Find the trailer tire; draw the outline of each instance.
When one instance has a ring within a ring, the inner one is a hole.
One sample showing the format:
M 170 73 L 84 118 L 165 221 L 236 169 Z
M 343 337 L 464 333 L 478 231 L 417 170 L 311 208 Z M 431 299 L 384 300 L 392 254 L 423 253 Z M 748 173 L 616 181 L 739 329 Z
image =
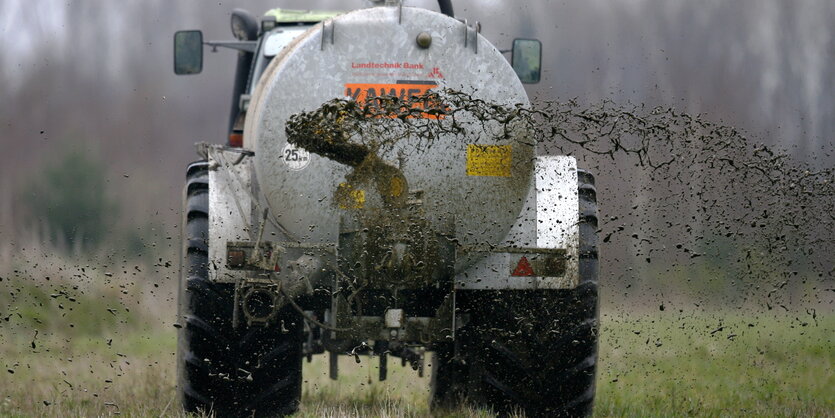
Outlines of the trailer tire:
M 469 314 L 470 321 L 459 330 L 454 344 L 441 344 L 436 347 L 432 375 L 431 403 L 433 407 L 450 407 L 464 400 L 477 406 L 489 408 L 503 415 L 521 410 L 528 416 L 591 416 L 595 391 L 598 321 L 598 300 L 597 203 L 593 177 L 585 171 L 579 171 L 580 223 L 580 283 L 577 288 L 568 290 L 521 290 L 459 291 L 460 313 Z
M 198 161 L 188 166 L 185 194 L 183 252 L 178 300 L 178 351 L 177 355 L 178 393 L 185 412 L 212 414 L 216 416 L 284 416 L 297 411 L 301 394 L 302 341 L 303 327 L 301 316 L 288 308 L 278 314 L 279 320 L 267 326 L 233 326 L 234 284 L 218 283 L 209 280 L 208 251 L 208 162 Z

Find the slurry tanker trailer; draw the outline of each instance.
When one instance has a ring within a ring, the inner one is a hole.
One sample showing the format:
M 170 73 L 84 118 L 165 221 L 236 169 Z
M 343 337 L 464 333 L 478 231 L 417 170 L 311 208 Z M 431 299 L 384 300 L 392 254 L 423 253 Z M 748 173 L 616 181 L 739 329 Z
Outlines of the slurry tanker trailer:
M 174 65 L 176 74 L 196 74 L 202 71 L 204 47 L 236 49 L 237 61 L 227 142 L 197 145 L 200 160 L 188 165 L 184 195 L 182 264 L 178 304 L 178 390 L 185 411 L 207 411 L 222 416 L 271 416 L 292 414 L 300 407 L 303 360 L 327 354 L 331 379 L 339 378 L 338 357 L 347 355 L 378 362 L 379 379 L 385 380 L 391 356 L 421 375 L 430 367 L 432 407 L 450 407 L 463 402 L 503 413 L 520 409 L 530 416 L 590 415 L 595 391 L 598 319 L 597 292 L 598 265 L 596 192 L 592 175 L 577 168 L 575 157 L 541 155 L 529 124 L 487 119 L 496 108 L 517 115 L 530 104 L 523 83 L 539 82 L 542 47 L 538 40 L 515 39 L 511 49 L 500 51 L 481 34 L 481 24 L 454 16 L 451 2 L 440 0 L 440 13 L 389 1 L 349 12 L 271 10 L 259 20 L 241 9 L 231 13 L 233 41 L 203 41 L 202 31 L 178 31 L 174 38 Z M 369 104 L 386 98 L 409 116 L 368 112 Z M 345 126 L 389 126 L 397 122 L 397 128 L 348 131 Z M 445 92 L 456 92 L 458 100 L 446 99 Z

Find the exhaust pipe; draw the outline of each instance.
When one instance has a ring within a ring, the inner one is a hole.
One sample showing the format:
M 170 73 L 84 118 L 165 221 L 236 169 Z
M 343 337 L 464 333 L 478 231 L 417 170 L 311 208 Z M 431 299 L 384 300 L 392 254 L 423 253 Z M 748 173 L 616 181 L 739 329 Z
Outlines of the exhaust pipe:
M 452 4 L 451 0 L 438 0 L 439 6 L 441 13 L 451 17 L 454 17 L 454 13 Z
M 450 17 L 454 17 L 454 13 L 452 4 L 450 0 L 438 0 L 440 12 Z M 370 0 L 370 3 L 374 6 L 391 5 L 393 0 Z M 399 3 L 395 1 L 393 2 L 395 5 Z

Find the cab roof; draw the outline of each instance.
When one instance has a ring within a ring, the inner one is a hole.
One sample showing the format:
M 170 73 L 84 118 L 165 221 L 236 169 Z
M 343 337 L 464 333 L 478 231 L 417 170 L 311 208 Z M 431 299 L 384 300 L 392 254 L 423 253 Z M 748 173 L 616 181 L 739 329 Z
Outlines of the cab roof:
M 277 24 L 288 23 L 315 23 L 334 17 L 343 13 L 345 13 L 341 11 L 315 10 L 297 10 L 276 8 L 266 12 L 264 16 L 270 16 L 275 17 Z

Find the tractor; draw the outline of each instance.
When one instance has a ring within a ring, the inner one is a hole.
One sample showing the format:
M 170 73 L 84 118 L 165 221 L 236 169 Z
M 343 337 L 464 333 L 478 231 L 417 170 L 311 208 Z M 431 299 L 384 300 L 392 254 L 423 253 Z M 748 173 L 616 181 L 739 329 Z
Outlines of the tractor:
M 439 0 L 440 13 L 388 0 L 348 12 L 274 9 L 258 19 L 242 9 L 231 12 L 232 41 L 205 41 L 200 30 L 184 30 L 174 34 L 174 71 L 181 76 L 201 73 L 205 48 L 237 50 L 237 64 L 226 142 L 196 145 L 200 160 L 188 165 L 184 193 L 182 260 L 178 301 L 178 391 L 184 410 L 227 416 L 280 416 L 294 413 L 300 407 L 303 362 L 317 355 L 328 355 L 330 378 L 339 378 L 339 355 L 378 361 L 379 380 L 386 380 L 389 358 L 396 357 L 422 375 L 428 366 L 431 374 L 430 406 L 451 409 L 464 402 L 503 414 L 522 410 L 527 416 L 585 416 L 591 414 L 595 392 L 598 328 L 597 200 L 594 178 L 569 155 L 541 155 L 528 125 L 478 119 L 476 111 L 457 113 L 461 102 L 444 102 L 444 91 L 464 93 L 474 108 L 504 109 L 514 115 L 531 106 L 524 84 L 540 82 L 542 43 L 534 39 L 515 39 L 510 49 L 500 50 L 481 34 L 481 23 L 455 17 L 450 0 Z M 409 116 L 367 111 L 379 102 L 394 103 Z M 344 126 L 385 126 L 395 123 L 402 127 L 350 132 Z M 436 131 L 410 130 L 409 126 L 448 126 Z

